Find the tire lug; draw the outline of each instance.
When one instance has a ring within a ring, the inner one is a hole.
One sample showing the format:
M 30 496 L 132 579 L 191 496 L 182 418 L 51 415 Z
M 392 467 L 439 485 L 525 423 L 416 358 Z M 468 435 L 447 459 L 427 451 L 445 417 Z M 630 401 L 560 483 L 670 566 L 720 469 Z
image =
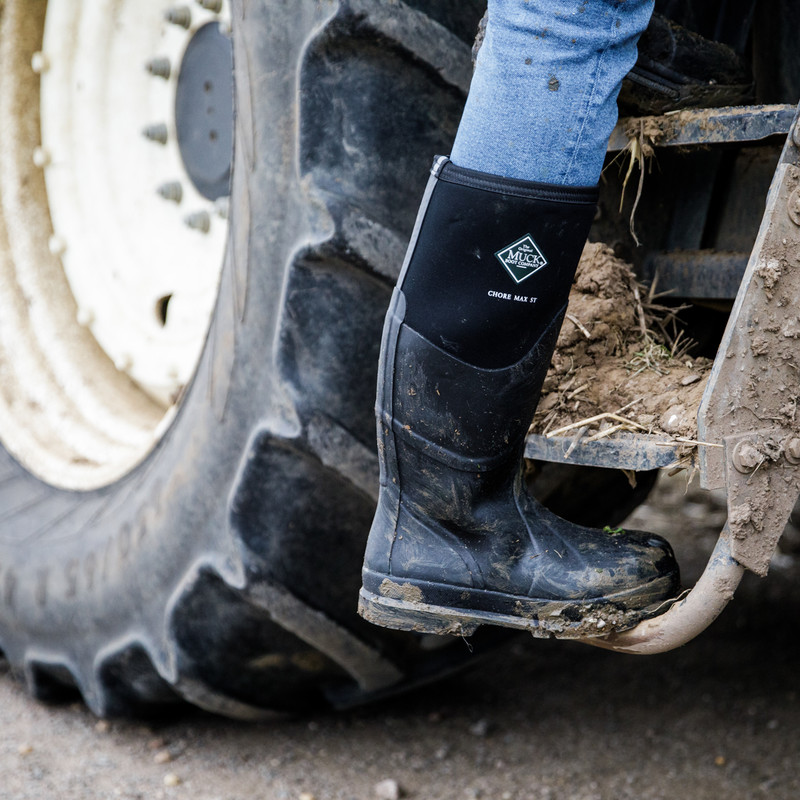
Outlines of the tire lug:
M 165 57 L 158 57 L 150 60 L 144 65 L 147 72 L 155 77 L 161 78 L 165 80 L 169 79 L 171 72 L 171 64 L 169 59 Z
M 165 20 L 170 23 L 188 30 L 191 25 L 191 12 L 189 8 L 185 6 L 178 6 L 167 10 L 164 15 Z
M 222 8 L 222 0 L 197 0 L 198 4 L 204 9 L 213 13 L 219 13 Z
M 31 69 L 37 74 L 41 74 L 47 71 L 50 66 L 49 60 L 45 53 L 38 51 L 32 55 L 31 62 Z
M 42 146 L 37 146 L 33 152 L 32 159 L 35 166 L 39 168 L 43 168 L 49 164 L 50 164 L 51 158 L 49 151 Z
M 208 233 L 210 229 L 210 215 L 205 211 L 199 211 L 188 215 L 184 219 L 184 223 L 190 228 L 203 233 Z
M 54 256 L 61 256 L 66 250 L 66 243 L 63 237 L 56 234 L 53 234 L 48 240 L 48 248 L 50 253 Z
M 165 183 L 158 187 L 157 192 L 162 198 L 176 203 L 180 203 L 182 199 L 182 187 L 181 182 L 173 181 Z
M 142 134 L 149 140 L 164 145 L 167 143 L 168 137 L 168 130 L 166 124 L 162 123 L 159 123 L 150 125 L 143 129 Z

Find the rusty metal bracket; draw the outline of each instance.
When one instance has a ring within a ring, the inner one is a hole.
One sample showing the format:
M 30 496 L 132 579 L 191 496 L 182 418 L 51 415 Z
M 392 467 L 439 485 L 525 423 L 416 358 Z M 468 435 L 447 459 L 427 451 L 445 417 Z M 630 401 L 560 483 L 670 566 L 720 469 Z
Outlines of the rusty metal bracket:
M 800 120 L 796 113 L 768 194 L 765 213 L 698 412 L 698 433 L 700 440 L 725 446 L 700 448 L 700 478 L 704 488 L 727 488 L 728 520 L 705 572 L 693 589 L 662 615 L 646 621 L 628 631 L 584 642 L 630 653 L 662 652 L 684 644 L 707 627 L 732 597 L 745 568 L 765 576 L 776 545 L 800 492 L 800 418 L 796 412 L 800 387 L 800 163 Z

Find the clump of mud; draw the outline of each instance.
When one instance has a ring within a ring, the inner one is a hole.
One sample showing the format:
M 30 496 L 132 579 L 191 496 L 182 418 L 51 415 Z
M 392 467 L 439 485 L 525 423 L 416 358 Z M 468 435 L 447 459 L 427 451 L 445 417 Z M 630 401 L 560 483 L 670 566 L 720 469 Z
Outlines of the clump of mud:
M 711 365 L 710 359 L 690 357 L 690 342 L 681 331 L 672 309 L 667 308 L 638 283 L 630 266 L 615 256 L 608 246 L 591 242 L 584 249 L 570 296 L 568 309 L 531 429 L 532 433 L 545 434 L 602 414 L 616 413 L 635 424 L 630 428 L 672 439 L 683 438 L 693 440 L 697 438 L 696 414 Z M 599 420 L 576 427 L 570 435 L 585 426 L 584 436 L 599 434 L 616 420 Z

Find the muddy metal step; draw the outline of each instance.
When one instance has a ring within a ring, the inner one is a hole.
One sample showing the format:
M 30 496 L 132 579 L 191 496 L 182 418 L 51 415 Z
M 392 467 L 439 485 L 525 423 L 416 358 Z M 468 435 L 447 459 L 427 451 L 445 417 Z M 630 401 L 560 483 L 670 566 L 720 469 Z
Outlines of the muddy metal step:
M 668 440 L 663 436 L 629 433 L 618 433 L 614 437 L 582 441 L 580 437 L 554 436 L 531 434 L 526 438 L 525 458 L 553 462 L 637 471 L 676 467 L 690 463 L 694 448 L 691 444 Z
M 667 113 L 659 116 L 631 117 L 620 119 L 609 140 L 608 151 L 612 153 L 621 151 L 628 147 L 631 140 L 639 136 L 646 136 L 647 143 L 656 148 L 673 147 L 694 147 L 721 144 L 755 142 L 775 136 L 786 136 L 790 129 L 796 110 L 795 106 L 787 104 L 772 104 L 693 109 Z
M 706 147 L 710 145 L 761 141 L 774 136 L 787 136 L 797 111 L 793 105 L 752 105 L 748 106 L 708 109 L 693 109 L 656 116 L 622 119 L 616 127 L 609 143 L 609 152 L 622 151 L 636 136 L 644 136 L 652 147 Z M 621 432 L 609 438 L 597 439 L 564 436 L 528 435 L 524 457 L 531 459 L 637 471 L 664 468 L 691 462 L 693 447 L 685 443 L 670 441 L 664 437 Z M 642 277 L 647 281 L 659 275 L 659 286 L 669 286 L 676 298 L 734 299 L 750 258 L 750 253 L 727 253 L 682 250 L 684 251 L 654 253 L 644 260 Z

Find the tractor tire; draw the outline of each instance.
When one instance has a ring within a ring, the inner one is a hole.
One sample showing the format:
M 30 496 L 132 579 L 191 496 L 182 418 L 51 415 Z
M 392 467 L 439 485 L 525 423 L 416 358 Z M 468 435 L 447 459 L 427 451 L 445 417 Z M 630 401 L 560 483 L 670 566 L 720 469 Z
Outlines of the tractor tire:
M 443 646 L 370 626 L 356 615 L 362 553 L 375 502 L 377 482 L 373 409 L 380 329 L 433 154 L 449 152 L 470 78 L 470 45 L 482 9 L 479 2 L 312 1 L 242 0 L 231 8 L 235 88 L 234 150 L 227 245 L 216 304 L 201 358 L 171 421 L 139 463 L 100 486 L 66 488 L 51 469 L 26 468 L 24 451 L 0 447 L 0 649 L 35 697 L 51 700 L 80 694 L 98 716 L 143 714 L 182 699 L 223 715 L 246 719 L 329 704 L 345 705 L 413 684 L 465 659 L 463 642 Z M 43 17 L 46 4 L 24 2 L 3 7 L 0 56 L 25 42 L 38 51 L 35 17 Z M 27 84 L 3 88 L 4 136 L 37 138 L 36 130 L 14 128 L 14 109 L 39 97 L 34 74 Z M 15 257 L 25 222 L 3 212 L 0 229 L 4 281 L 13 280 Z M 0 407 L 0 438 L 5 446 L 25 424 L 6 389 Z M 56 370 L 45 338 L 40 355 L 24 368 Z M 10 337 L 0 341 L 2 371 L 19 356 Z M 33 167 L 25 180 L 39 192 L 41 176 Z
M 40 77 L 19 64 L 47 66 L 42 48 L 46 0 L 9 0 L 0 7 L 0 109 L 4 145 L 0 153 L 0 649 L 35 698 L 54 701 L 80 695 L 99 716 L 152 714 L 184 700 L 224 716 L 247 719 L 328 706 L 344 707 L 407 689 L 462 666 L 508 633 L 480 629 L 467 649 L 461 641 L 404 634 L 371 626 L 356 615 L 363 550 L 376 501 L 378 478 L 373 409 L 381 326 L 434 154 L 449 152 L 471 77 L 471 44 L 486 3 L 479 0 L 235 0 L 230 10 L 234 73 L 233 155 L 224 260 L 209 329 L 190 379 L 175 396 L 145 392 L 128 373 L 133 366 L 95 341 L 65 278 L 63 247 L 53 235 L 42 153 L 28 155 L 40 138 Z M 634 495 L 607 470 L 591 485 L 607 515 L 642 501 L 649 482 Z M 586 501 L 587 488 L 543 464 L 543 493 L 565 510 L 575 510 L 569 485 Z M 50 0 L 63 26 L 78 7 L 92 12 L 98 6 Z M 145 450 L 125 450 L 137 424 L 146 428 Z M 155 305 L 163 326 L 177 300 L 167 293 Z M 157 148 L 167 137 L 168 125 L 144 131 Z M 158 58 L 147 68 L 164 79 L 170 71 Z M 178 27 L 188 10 L 164 6 Z M 175 202 L 174 183 L 158 192 Z

